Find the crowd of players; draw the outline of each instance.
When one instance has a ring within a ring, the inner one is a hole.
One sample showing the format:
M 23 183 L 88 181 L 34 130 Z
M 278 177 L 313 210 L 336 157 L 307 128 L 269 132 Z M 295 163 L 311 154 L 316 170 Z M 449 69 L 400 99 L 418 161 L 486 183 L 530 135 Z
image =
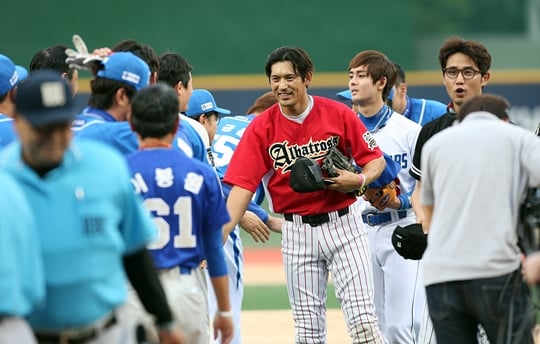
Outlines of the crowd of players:
M 264 147 L 252 127 L 240 149 L 229 175 L 227 171 L 239 142 L 255 117 L 263 111 L 267 117 L 279 112 L 300 125 L 319 100 L 306 93 L 312 76 L 308 54 L 297 48 L 281 48 L 271 54 L 265 68 L 272 92 L 262 95 L 244 115 L 232 116 L 229 110 L 219 107 L 209 90 L 193 89 L 191 66 L 183 56 L 169 51 L 158 56 L 150 46 L 126 39 L 113 47 L 67 55 L 64 44 L 37 51 L 28 70 L 0 54 L 0 179 L 4 196 L 0 201 L 0 290 L 4 296 L 0 302 L 0 343 L 241 343 L 240 317 L 243 289 L 241 227 L 257 241 L 267 241 L 271 232 L 283 233 L 289 296 L 297 329 L 296 343 L 325 343 L 324 318 L 306 296 L 321 286 L 300 281 L 301 268 L 307 267 L 306 257 L 297 258 L 298 233 L 326 226 L 306 220 L 319 213 L 284 207 L 273 192 L 290 197 L 288 185 L 272 185 L 264 157 L 260 156 L 260 176 L 240 172 L 248 155 Z M 475 218 L 479 234 L 497 226 L 472 205 L 469 218 L 458 198 L 443 205 L 448 210 L 453 204 L 459 211 L 448 225 L 441 219 L 435 168 L 442 168 L 427 161 L 437 154 L 421 157 L 423 145 L 436 134 L 480 110 L 510 121 L 496 111 L 509 105 L 504 99 L 482 96 L 483 87 L 489 82 L 491 57 L 482 43 L 452 37 L 442 44 L 439 59 L 450 104 L 408 97 L 404 71 L 380 52 L 368 50 L 359 53 L 349 62 L 349 89 L 335 96 L 349 101 L 364 130 L 374 138 L 379 149 L 400 165 L 396 178 L 401 194 L 385 209 L 376 208 L 360 197 L 357 206 L 325 209 L 326 222 L 337 222 L 356 213 L 368 247 L 365 264 L 356 267 L 355 274 L 366 273 L 366 303 L 357 306 L 344 280 L 341 298 L 353 343 L 431 343 L 446 343 L 472 337 L 483 343 L 508 335 L 516 343 L 532 342 L 532 318 L 529 314 L 528 288 L 521 278 L 521 256 L 510 230 L 517 219 L 517 207 L 526 186 L 538 187 L 540 178 L 534 166 L 540 166 L 538 144 L 527 135 L 524 142 L 502 144 L 528 147 L 516 161 L 501 155 L 502 163 L 517 165 L 505 175 L 511 206 L 507 218 L 499 213 L 501 241 L 489 244 L 493 251 L 478 251 L 474 259 L 443 248 L 453 242 L 436 227 L 456 227 L 463 236 Z M 484 281 L 476 287 L 497 287 L 500 292 L 476 308 L 455 310 L 457 319 L 436 317 L 446 305 L 435 302 L 458 281 Z M 421 222 L 431 241 L 423 261 L 404 260 L 392 246 L 391 237 L 396 226 Z M 74 113 L 74 99 L 78 89 L 78 68 L 93 72 L 89 102 L 80 115 Z M 535 261 L 523 261 L 523 275 L 531 284 L 539 281 Z M 350 194 L 340 183 L 355 186 L 343 176 L 324 192 Z M 272 208 L 285 217 L 271 215 L 260 206 L 266 191 Z M 340 262 L 313 267 L 326 278 Z M 496 307 L 496 320 L 486 320 L 489 305 Z M 355 318 L 359 309 L 373 313 L 371 319 Z M 382 171 L 362 179 L 362 183 L 373 182 Z M 492 259 L 508 260 L 506 265 L 490 266 Z M 476 158 L 480 170 L 493 162 Z M 473 174 L 461 175 L 456 166 L 455 175 L 475 181 Z M 476 100 L 465 113 L 461 111 L 469 100 Z M 506 312 L 517 304 L 519 316 Z M 516 294 L 501 304 L 497 298 Z M 470 205 L 488 201 L 470 198 Z M 454 245 L 462 246 L 463 237 L 457 237 Z M 341 113 L 343 104 L 331 102 Z M 495 253 L 499 250 L 508 251 L 504 257 Z M 458 223 L 460 215 L 470 223 Z M 452 154 L 471 153 L 455 149 Z M 232 200 L 226 201 L 232 186 Z M 461 276 L 454 271 L 471 272 Z

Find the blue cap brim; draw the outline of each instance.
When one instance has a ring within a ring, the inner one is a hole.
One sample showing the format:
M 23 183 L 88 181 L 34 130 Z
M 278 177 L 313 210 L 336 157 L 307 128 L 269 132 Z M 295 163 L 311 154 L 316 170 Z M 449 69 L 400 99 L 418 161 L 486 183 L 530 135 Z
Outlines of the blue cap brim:
M 75 111 L 71 106 L 64 108 L 52 108 L 46 111 L 42 110 L 34 112 L 28 112 L 20 114 L 35 128 L 38 128 L 54 124 L 66 123 L 70 123 L 74 120 L 76 116 Z
M 344 100 L 352 100 L 352 95 L 350 90 L 346 90 L 336 93 L 336 97 L 339 99 Z
M 15 68 L 18 74 L 18 82 L 20 82 L 24 80 L 28 77 L 28 71 L 24 67 L 17 65 L 16 64 Z
M 230 110 L 218 107 L 217 107 L 213 110 L 220 114 L 225 115 L 230 115 L 231 113 L 231 111 Z

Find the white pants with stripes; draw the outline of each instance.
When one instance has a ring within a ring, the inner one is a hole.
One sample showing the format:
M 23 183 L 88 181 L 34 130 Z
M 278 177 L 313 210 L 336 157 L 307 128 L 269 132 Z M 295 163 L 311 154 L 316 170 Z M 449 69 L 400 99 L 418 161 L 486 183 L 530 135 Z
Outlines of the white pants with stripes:
M 369 242 L 372 253 L 371 257 L 373 265 L 374 277 L 376 314 L 382 331 L 389 343 L 410 344 L 416 343 L 420 330 L 422 316 L 426 298 L 419 261 L 405 259 L 396 252 L 391 242 L 392 234 L 397 225 L 404 226 L 417 222 L 411 209 L 406 217 L 375 226 L 367 226 Z
M 371 260 L 366 233 L 356 203 L 351 205 L 349 213 L 340 217 L 335 211 L 330 213 L 330 221 L 318 226 L 303 225 L 301 216 L 293 215 L 293 221 L 284 221 L 282 232 L 282 250 L 289 298 L 296 330 L 295 342 L 305 344 L 326 343 L 326 302 L 329 273 L 332 273 L 337 298 L 340 302 L 352 343 L 385 343 L 378 325 L 373 300 L 373 281 Z
M 233 314 L 234 334 L 231 344 L 242 344 L 240 322 L 244 288 L 243 281 L 243 247 L 240 235 L 240 229 L 237 225 L 229 236 L 224 246 L 225 260 L 227 265 L 228 277 L 228 283 L 229 299 L 231 306 L 231 310 Z M 214 316 L 218 310 L 217 301 L 214 290 L 210 281 L 210 277 L 208 274 L 208 297 L 210 322 L 212 323 Z M 211 341 L 215 344 L 221 344 L 221 337 Z

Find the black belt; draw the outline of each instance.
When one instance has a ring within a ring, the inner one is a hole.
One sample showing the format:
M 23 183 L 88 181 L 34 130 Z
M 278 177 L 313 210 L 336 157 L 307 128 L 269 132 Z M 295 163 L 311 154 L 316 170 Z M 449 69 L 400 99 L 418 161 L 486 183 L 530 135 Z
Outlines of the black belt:
M 319 213 L 321 214 L 309 215 L 301 216 L 302 223 L 307 224 L 313 227 L 321 225 L 330 221 L 329 213 Z M 349 207 L 347 207 L 337 210 L 338 217 L 340 217 L 349 213 Z M 293 214 L 287 213 L 283 215 L 285 220 L 292 222 L 293 220 Z
M 91 327 L 87 329 L 75 330 L 70 330 L 58 333 L 51 334 L 47 333 L 40 332 L 36 332 L 35 335 L 38 341 L 39 342 L 48 343 L 71 344 L 83 344 L 97 338 L 100 333 L 105 330 L 117 323 L 117 319 L 114 313 L 110 318 L 105 321 L 101 326 L 97 327 Z

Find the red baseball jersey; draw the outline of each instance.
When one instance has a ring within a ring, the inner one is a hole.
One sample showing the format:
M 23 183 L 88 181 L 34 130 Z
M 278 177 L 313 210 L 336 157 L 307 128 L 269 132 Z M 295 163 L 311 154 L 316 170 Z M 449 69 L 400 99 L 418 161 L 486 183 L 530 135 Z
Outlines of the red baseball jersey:
M 382 153 L 374 140 L 363 124 L 347 106 L 336 101 L 322 97 L 313 96 L 313 108 L 301 124 L 287 118 L 282 114 L 278 103 L 256 117 L 247 128 L 236 149 L 224 178 L 224 182 L 255 192 L 261 180 L 268 194 L 270 209 L 277 213 L 293 213 L 303 215 L 312 215 L 341 209 L 353 203 L 357 198 L 352 195 L 330 190 L 302 193 L 295 192 L 290 186 L 290 173 L 292 165 L 299 156 L 312 158 L 320 163 L 329 150 L 335 146 L 346 155 L 353 158 L 360 167 L 372 160 L 381 157 Z

